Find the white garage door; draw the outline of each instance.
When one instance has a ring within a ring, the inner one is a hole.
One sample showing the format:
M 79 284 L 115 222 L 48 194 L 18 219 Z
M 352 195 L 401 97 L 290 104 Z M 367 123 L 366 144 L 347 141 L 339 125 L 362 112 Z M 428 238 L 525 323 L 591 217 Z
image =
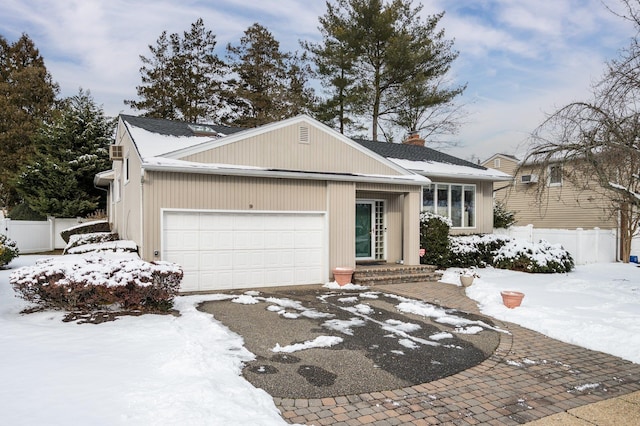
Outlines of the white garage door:
M 185 273 L 181 286 L 181 291 L 196 291 L 321 283 L 325 281 L 325 245 L 326 237 L 324 213 L 210 212 L 188 211 L 164 211 L 163 216 L 163 259 L 181 265 Z

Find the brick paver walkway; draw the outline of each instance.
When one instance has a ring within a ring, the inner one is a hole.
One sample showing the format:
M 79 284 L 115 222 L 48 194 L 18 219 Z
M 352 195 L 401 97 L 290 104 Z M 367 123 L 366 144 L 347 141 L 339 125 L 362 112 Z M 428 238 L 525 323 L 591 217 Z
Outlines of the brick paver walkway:
M 467 370 L 440 380 L 405 388 L 357 395 L 351 395 L 320 399 L 273 399 L 287 422 L 314 425 L 435 425 L 439 424 L 462 425 L 517 425 L 587 404 L 619 396 L 640 390 L 640 364 L 636 364 L 602 353 L 563 343 L 514 324 L 496 321 L 497 325 L 512 334 L 501 334 L 501 341 L 495 353 L 481 364 Z M 463 287 L 434 283 L 408 283 L 373 287 L 377 290 L 399 294 L 478 314 L 477 304 L 465 296 Z

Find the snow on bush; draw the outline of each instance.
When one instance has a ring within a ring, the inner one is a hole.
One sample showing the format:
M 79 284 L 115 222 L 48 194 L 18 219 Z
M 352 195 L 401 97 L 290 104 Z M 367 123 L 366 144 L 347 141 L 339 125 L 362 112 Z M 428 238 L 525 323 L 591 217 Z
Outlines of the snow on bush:
M 563 273 L 571 271 L 574 267 L 574 262 L 570 254 L 559 244 L 551 244 L 543 240 L 541 240 L 537 243 L 513 239 L 496 251 L 494 258 L 493 265 L 498 268 L 537 273 Z
M 0 268 L 3 268 L 11 262 L 15 258 L 19 256 L 19 250 L 15 242 L 7 237 L 6 235 L 0 233 Z
M 138 249 L 137 245 L 134 241 L 128 240 L 118 240 L 114 241 L 108 241 L 90 244 L 86 244 L 67 249 L 64 254 L 82 254 L 91 252 L 100 253 L 108 252 L 119 253 L 137 253 Z
M 147 262 L 135 257 L 114 258 L 97 255 L 87 257 L 66 256 L 61 259 L 49 258 L 38 261 L 34 266 L 20 268 L 10 275 L 10 283 L 21 298 L 44 308 L 52 308 L 73 311 L 89 311 L 107 308 L 125 310 L 129 311 L 134 310 L 146 312 L 167 311 L 172 307 L 173 299 L 178 292 L 183 273 L 179 266 L 168 262 Z
M 110 232 L 110 226 L 108 221 L 104 220 L 86 222 L 66 229 L 61 232 L 60 235 L 65 242 L 68 243 L 72 235 L 102 232 Z
M 570 254 L 558 244 L 552 245 L 543 240 L 537 243 L 514 239 L 509 237 L 491 234 L 485 235 L 455 236 L 450 237 L 451 257 L 450 255 L 451 266 L 466 267 L 476 266 L 481 267 L 492 265 L 497 268 L 536 273 L 563 273 L 571 271 L 574 266 L 574 262 Z
M 494 252 L 505 244 L 510 238 L 505 236 L 490 234 L 485 235 L 475 235 L 450 237 L 451 257 L 450 255 L 451 264 L 455 266 L 467 268 L 472 266 L 481 267 L 492 265 L 493 261 Z
M 69 240 L 64 250 L 63 254 L 67 254 L 70 250 L 76 247 L 84 245 L 100 243 L 111 241 L 115 241 L 119 239 L 118 233 L 108 232 L 93 232 L 95 233 L 77 234 L 70 235 Z

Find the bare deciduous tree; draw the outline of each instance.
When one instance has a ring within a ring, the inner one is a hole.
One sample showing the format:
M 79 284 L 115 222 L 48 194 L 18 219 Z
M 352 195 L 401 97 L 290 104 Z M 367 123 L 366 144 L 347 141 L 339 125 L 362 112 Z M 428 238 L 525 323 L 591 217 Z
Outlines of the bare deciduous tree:
M 528 154 L 520 167 L 534 168 L 541 176 L 545 176 L 551 164 L 563 164 L 563 178 L 569 181 L 579 189 L 594 191 L 606 201 L 613 216 L 619 222 L 621 243 L 620 254 L 623 261 L 628 262 L 632 239 L 640 227 L 640 46 L 637 36 L 627 48 L 621 52 L 620 57 L 608 63 L 607 70 L 600 82 L 594 85 L 592 91 L 593 98 L 589 101 L 572 103 L 559 109 L 549 116 L 531 135 L 531 144 Z M 640 9 L 634 8 L 631 1 L 623 1 L 631 18 L 640 16 Z M 537 186 L 539 200 L 543 199 L 548 188 L 542 184 Z

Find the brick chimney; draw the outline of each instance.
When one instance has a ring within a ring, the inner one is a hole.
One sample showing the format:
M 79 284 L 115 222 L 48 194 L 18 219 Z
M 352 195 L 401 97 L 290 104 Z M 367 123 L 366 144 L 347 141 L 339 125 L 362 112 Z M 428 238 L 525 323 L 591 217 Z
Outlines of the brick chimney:
M 424 146 L 425 144 L 425 140 L 421 138 L 418 132 L 416 131 L 412 131 L 403 142 L 403 144 L 413 145 L 420 146 Z

